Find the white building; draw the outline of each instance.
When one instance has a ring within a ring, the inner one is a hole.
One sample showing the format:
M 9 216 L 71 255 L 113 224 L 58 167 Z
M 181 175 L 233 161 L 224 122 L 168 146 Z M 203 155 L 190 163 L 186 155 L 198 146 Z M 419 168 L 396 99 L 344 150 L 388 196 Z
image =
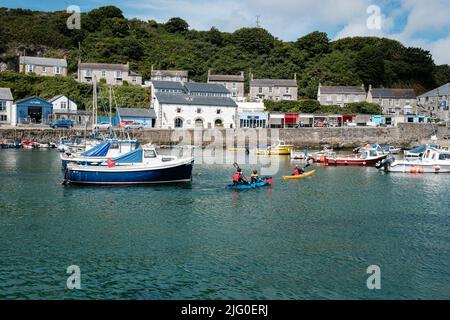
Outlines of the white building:
M 77 104 L 66 96 L 62 95 L 58 95 L 47 101 L 50 102 L 53 106 L 53 113 L 59 113 L 57 112 L 63 113 L 72 112 L 76 113 L 77 111 Z
M 193 96 L 185 94 L 161 93 L 156 93 L 156 98 L 154 105 L 157 119 L 157 123 L 156 127 L 169 129 L 174 128 L 235 128 L 237 116 L 237 106 L 235 101 L 228 97 Z
M 238 127 L 243 128 L 264 128 L 268 127 L 269 114 L 265 111 L 265 107 L 263 102 L 238 102 L 238 113 L 239 119 Z
M 10 89 L 8 88 L 0 88 L 0 124 L 11 124 L 12 114 L 13 97 Z

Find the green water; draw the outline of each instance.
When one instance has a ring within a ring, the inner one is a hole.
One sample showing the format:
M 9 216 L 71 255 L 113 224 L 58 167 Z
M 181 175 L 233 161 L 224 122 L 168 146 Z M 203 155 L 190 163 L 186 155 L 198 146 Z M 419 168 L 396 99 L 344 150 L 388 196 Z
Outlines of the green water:
M 226 190 L 224 186 L 229 182 L 232 172 L 230 166 L 196 165 L 192 185 L 141 187 L 78 187 L 61 185 L 59 154 L 53 151 L 0 150 L 0 299 L 289 299 L 450 299 L 450 175 L 388 175 L 371 168 L 350 168 L 318 167 L 316 176 L 300 181 L 283 182 L 280 177 L 292 169 L 292 163 L 286 158 L 278 158 L 280 167 L 273 188 L 240 192 Z M 381 267 L 381 290 L 368 290 L 366 269 L 370 264 Z M 68 290 L 66 268 L 77 264 L 81 270 L 81 290 Z

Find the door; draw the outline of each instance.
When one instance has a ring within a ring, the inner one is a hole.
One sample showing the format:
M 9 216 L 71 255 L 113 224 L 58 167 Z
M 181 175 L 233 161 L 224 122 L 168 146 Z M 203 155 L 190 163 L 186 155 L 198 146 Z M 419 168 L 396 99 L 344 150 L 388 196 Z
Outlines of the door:
M 30 119 L 32 124 L 33 123 L 40 124 L 42 121 L 42 108 L 34 107 L 28 107 L 28 116 Z

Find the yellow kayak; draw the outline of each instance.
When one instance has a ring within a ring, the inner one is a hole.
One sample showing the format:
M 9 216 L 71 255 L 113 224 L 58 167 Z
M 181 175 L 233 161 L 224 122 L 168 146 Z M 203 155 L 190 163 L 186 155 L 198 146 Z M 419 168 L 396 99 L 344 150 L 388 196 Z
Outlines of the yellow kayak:
M 311 170 L 313 171 L 306 172 L 303 174 L 295 176 L 291 175 L 292 176 L 283 176 L 283 179 L 286 180 L 296 180 L 303 179 L 307 177 L 311 176 L 315 174 L 316 170 Z

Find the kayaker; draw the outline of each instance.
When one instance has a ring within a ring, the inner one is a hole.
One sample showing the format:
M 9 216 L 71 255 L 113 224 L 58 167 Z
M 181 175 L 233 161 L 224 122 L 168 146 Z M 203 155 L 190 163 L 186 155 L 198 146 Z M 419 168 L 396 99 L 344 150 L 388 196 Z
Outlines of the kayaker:
M 251 177 L 251 184 L 256 183 L 260 181 L 258 174 L 258 171 L 257 170 L 253 170 Z
M 237 185 L 244 184 L 246 182 L 244 178 L 243 177 L 242 171 L 239 167 L 235 173 L 234 172 L 233 179 L 233 185 Z
M 305 172 L 303 168 L 298 168 L 298 166 L 296 166 L 293 173 L 293 176 L 297 176 L 303 174 Z

